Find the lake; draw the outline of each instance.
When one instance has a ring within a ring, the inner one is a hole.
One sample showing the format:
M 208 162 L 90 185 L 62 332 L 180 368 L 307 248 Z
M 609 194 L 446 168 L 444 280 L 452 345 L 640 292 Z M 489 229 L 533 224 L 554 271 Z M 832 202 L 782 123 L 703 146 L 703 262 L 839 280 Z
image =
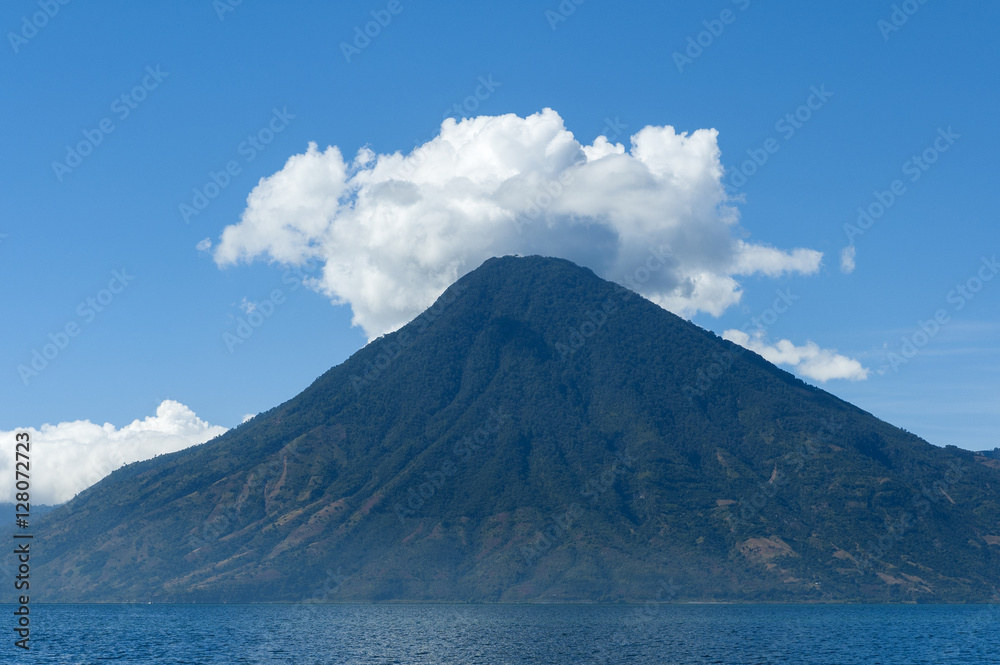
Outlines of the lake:
M 594 605 L 36 605 L 31 608 L 31 654 L 13 648 L 13 606 L 4 605 L 2 663 L 119 664 L 142 663 L 311 664 L 503 664 L 614 665 L 627 663 L 684 665 L 698 663 L 749 664 L 775 663 L 853 665 L 946 663 L 950 665 L 1000 663 L 1000 606 L 714 605 L 605 606 Z

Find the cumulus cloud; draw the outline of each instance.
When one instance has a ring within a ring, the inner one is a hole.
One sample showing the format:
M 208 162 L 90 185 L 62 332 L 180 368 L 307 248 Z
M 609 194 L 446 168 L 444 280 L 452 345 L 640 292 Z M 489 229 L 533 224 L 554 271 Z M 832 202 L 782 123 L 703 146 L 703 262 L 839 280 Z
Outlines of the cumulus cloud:
M 207 237 L 199 241 L 196 245 L 196 250 L 206 252 L 210 251 L 212 247 L 212 240 Z
M 840 255 L 841 265 L 841 271 L 846 274 L 851 274 L 855 268 L 856 247 L 852 245 L 843 248 Z
M 43 425 L 39 428 L 23 428 L 10 432 L 0 432 L 0 439 L 13 442 L 15 432 L 29 432 L 31 441 L 31 501 L 40 504 L 58 504 L 68 500 L 124 464 L 151 458 L 159 454 L 174 452 L 206 441 L 227 431 L 225 427 L 213 426 L 202 420 L 188 407 L 176 401 L 165 400 L 158 407 L 155 415 L 119 428 L 109 423 L 98 425 L 86 420 Z M 5 455 L 0 458 L 0 501 L 13 501 L 15 497 L 14 455 Z
M 758 354 L 771 363 L 790 366 L 803 376 L 822 382 L 834 379 L 864 380 L 868 378 L 869 370 L 863 367 L 859 361 L 836 353 L 836 350 L 823 349 L 810 340 L 804 346 L 797 346 L 784 338 L 773 345 L 769 345 L 760 330 L 752 335 L 740 330 L 730 329 L 723 332 L 723 338 L 746 348 Z
M 493 255 L 537 254 L 564 257 L 631 288 L 664 307 L 687 317 L 701 310 L 717 316 L 741 299 L 740 276 L 817 272 L 823 255 L 811 249 L 784 250 L 749 242 L 723 186 L 717 132 L 708 128 L 681 134 L 669 126 L 647 126 L 631 136 L 629 147 L 601 136 L 588 146 L 577 140 L 554 110 L 547 109 L 523 119 L 513 114 L 444 121 L 437 136 L 408 153 L 377 154 L 366 146 L 348 161 L 337 147 L 318 148 L 314 143 L 252 189 L 240 222 L 225 228 L 213 254 L 219 266 L 261 260 L 296 265 L 315 258 L 324 265 L 321 273 L 306 283 L 338 304 L 350 304 L 354 322 L 371 337 L 396 329 L 425 309 L 446 287 Z

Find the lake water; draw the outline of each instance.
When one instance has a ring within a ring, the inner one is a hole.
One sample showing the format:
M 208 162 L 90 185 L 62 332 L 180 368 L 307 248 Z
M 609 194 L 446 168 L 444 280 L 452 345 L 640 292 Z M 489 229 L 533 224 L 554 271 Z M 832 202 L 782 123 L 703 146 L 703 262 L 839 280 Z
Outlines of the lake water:
M 32 607 L 31 653 L 27 655 L 12 647 L 12 606 L 4 606 L 0 662 L 80 664 L 182 663 L 269 664 L 493 664 L 617 665 L 627 663 L 684 665 L 698 663 L 751 664 L 775 663 L 853 665 L 946 663 L 984 665 L 1000 663 L 1000 606 L 663 605 L 659 606 L 502 605 L 37 605 Z

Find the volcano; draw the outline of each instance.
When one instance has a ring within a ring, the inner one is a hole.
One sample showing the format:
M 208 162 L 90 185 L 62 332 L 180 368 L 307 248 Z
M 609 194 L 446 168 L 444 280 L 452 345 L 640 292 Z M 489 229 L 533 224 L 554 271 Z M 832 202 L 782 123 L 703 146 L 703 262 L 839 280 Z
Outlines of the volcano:
M 38 600 L 72 602 L 458 601 L 495 602 L 785 601 L 790 602 L 987 602 L 1000 600 L 1000 468 L 988 458 L 950 446 L 939 448 L 793 376 L 749 352 L 566 260 L 541 257 L 492 258 L 448 288 L 433 306 L 400 330 L 376 339 L 293 398 L 205 444 L 123 467 L 39 520 L 34 546 Z

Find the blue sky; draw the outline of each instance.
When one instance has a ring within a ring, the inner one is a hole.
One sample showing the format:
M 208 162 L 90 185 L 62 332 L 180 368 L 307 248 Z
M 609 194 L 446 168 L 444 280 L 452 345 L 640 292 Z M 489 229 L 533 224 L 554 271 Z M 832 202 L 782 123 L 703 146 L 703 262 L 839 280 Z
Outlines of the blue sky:
M 248 262 L 219 265 L 222 230 L 239 223 L 251 191 L 312 143 L 339 146 L 347 163 L 366 145 L 377 155 L 408 151 L 438 136 L 445 115 L 492 116 L 530 116 L 550 107 L 584 147 L 603 134 L 630 150 L 629 137 L 647 126 L 673 126 L 678 134 L 714 128 L 729 203 L 739 213 L 738 236 L 771 248 L 822 251 L 822 265 L 770 276 L 759 271 L 739 276 L 740 300 L 717 316 L 698 310 L 690 318 L 715 332 L 744 329 L 784 292 L 793 299 L 757 342 L 775 351 L 787 339 L 793 357 L 811 343 L 867 369 L 865 379 L 829 379 L 821 387 L 939 445 L 978 449 L 999 447 L 1000 279 L 977 285 L 1000 248 L 994 208 L 998 52 L 994 45 L 1000 7 L 982 3 L 767 3 L 751 0 L 680 3 L 583 2 L 429 3 L 412 1 L 263 3 L 202 0 L 138 4 L 52 3 L 15 0 L 0 10 L 4 34 L 3 218 L 0 222 L 0 267 L 5 285 L 0 430 L 82 420 L 119 427 L 153 416 L 165 400 L 176 400 L 213 427 L 229 427 L 288 398 L 367 342 L 348 305 L 331 305 L 331 292 L 305 288 L 295 271 L 273 261 L 273 246 Z M 282 297 L 266 321 L 231 351 L 223 337 L 277 288 Z M 25 374 L 35 351 L 64 342 L 37 374 Z M 861 207 L 878 213 L 861 233 L 849 232 Z M 355 35 L 379 17 L 385 23 L 367 43 Z M 944 323 L 924 338 L 919 326 L 942 312 Z M 855 268 L 845 271 L 840 252 L 853 244 Z M 785 365 L 816 384 L 801 365 Z M 66 155 L 83 141 L 83 157 Z M 182 205 L 204 207 L 185 216 Z M 905 339 L 917 353 L 902 354 Z

